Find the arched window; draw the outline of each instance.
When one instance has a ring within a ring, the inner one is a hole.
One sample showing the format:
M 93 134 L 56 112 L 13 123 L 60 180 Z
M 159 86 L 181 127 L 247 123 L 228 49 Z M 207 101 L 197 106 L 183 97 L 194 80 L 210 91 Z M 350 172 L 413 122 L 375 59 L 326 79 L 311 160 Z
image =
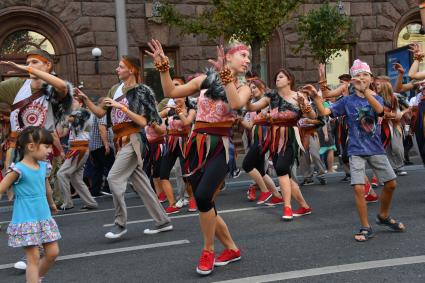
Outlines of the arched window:
M 0 49 L 0 57 L 16 57 L 25 55 L 29 50 L 33 48 L 37 48 L 42 49 L 53 55 L 56 53 L 52 44 L 47 37 L 37 32 L 29 30 L 19 30 L 9 34 L 1 44 Z
M 422 46 L 422 50 L 425 50 L 425 35 L 421 34 L 420 31 L 421 27 L 421 23 L 419 22 L 414 22 L 408 24 L 402 28 L 398 35 L 397 42 L 397 47 L 401 47 L 414 43 L 418 43 Z M 423 61 L 420 65 L 419 70 L 425 70 L 425 64 Z

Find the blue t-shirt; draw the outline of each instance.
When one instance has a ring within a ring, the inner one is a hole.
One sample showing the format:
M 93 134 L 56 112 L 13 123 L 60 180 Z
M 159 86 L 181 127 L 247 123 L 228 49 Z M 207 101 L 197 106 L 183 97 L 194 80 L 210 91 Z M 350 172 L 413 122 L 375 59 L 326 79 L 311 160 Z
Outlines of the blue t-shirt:
M 13 188 L 15 196 L 12 219 L 11 224 L 17 224 L 29 222 L 34 222 L 42 220 L 47 220 L 51 218 L 50 208 L 47 200 L 45 182 L 50 170 L 50 163 L 38 161 L 40 168 L 38 169 L 33 169 L 21 162 L 11 165 L 10 169 L 18 173 L 19 179 L 14 183 Z
M 366 98 L 362 98 L 355 94 L 351 94 L 342 98 L 330 106 L 330 108 L 333 117 L 346 116 L 348 127 L 348 155 L 365 156 L 386 154 L 381 139 L 381 126 L 378 122 L 378 118 L 377 114 L 368 102 Z M 379 96 L 375 96 L 373 97 L 383 105 L 384 103 L 383 99 Z

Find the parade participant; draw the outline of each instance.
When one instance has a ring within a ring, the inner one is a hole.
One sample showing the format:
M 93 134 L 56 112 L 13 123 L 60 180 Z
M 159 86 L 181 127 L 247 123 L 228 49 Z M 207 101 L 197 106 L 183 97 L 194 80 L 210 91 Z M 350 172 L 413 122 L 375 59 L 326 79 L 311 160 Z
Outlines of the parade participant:
M 295 82 L 295 78 L 289 70 L 285 69 L 280 69 L 275 76 L 276 89 L 269 92 L 257 102 L 253 103 L 248 103 L 247 108 L 250 111 L 257 111 L 270 106 L 270 111 L 272 131 L 270 149 L 274 167 L 278 176 L 280 188 L 284 199 L 284 204 L 282 220 L 292 220 L 294 216 L 301 216 L 311 214 L 311 209 L 304 199 L 297 183 L 292 179 L 291 170 L 295 162 L 298 151 L 298 146 L 302 146 L 298 128 L 296 126 L 298 121 L 304 116 L 311 119 L 315 119 L 316 115 L 311 106 L 307 104 L 304 95 L 294 91 Z M 291 200 L 292 195 L 300 207 L 294 213 L 292 210 Z
M 265 204 L 271 197 L 270 204 L 275 205 L 283 203 L 282 195 L 277 190 L 273 181 L 267 173 L 266 175 L 266 164 L 265 155 L 269 148 L 271 137 L 271 132 L 270 123 L 268 115 L 268 108 L 267 108 L 256 112 L 257 111 L 248 112 L 245 117 L 249 116 L 249 120 L 246 119 L 241 122 L 243 126 L 249 129 L 249 139 L 251 140 L 251 144 L 242 164 L 243 169 L 249 174 L 261 191 L 257 204 Z M 266 87 L 265 83 L 258 79 L 252 79 L 250 85 L 253 98 L 253 102 L 260 100 L 264 95 L 266 91 Z M 250 186 L 248 193 L 248 200 L 255 199 L 255 186 Z
M 70 184 L 78 194 L 85 205 L 80 210 L 89 210 L 96 209 L 98 205 L 89 190 L 83 179 L 84 169 L 85 164 L 89 157 L 89 145 L 91 121 L 91 116 L 90 112 L 82 107 L 82 103 L 77 98 L 73 98 L 73 112 L 68 116 L 69 128 L 69 140 L 70 148 L 66 155 L 65 160 L 57 173 L 57 177 L 63 197 L 63 204 L 59 209 L 64 211 L 72 209 L 74 207 L 72 199 Z
M 348 126 L 347 124 L 346 117 L 342 116 L 335 119 L 336 135 L 336 142 L 338 149 L 341 163 L 345 173 L 345 177 L 340 182 L 350 182 L 351 176 L 350 177 L 349 159 L 347 153 Z M 333 98 L 340 99 L 345 96 L 349 95 L 348 85 L 351 79 L 351 74 L 344 74 L 339 76 L 340 85 L 334 90 L 330 91 L 327 84 L 326 73 L 326 64 L 319 64 L 319 83 L 321 92 L 324 99 L 329 99 Z
M 229 154 L 231 130 L 236 116 L 234 110 L 242 108 L 250 98 L 251 92 L 248 86 L 240 84 L 236 77 L 240 74 L 246 72 L 250 61 L 250 51 L 246 45 L 237 43 L 230 46 L 225 52 L 222 47 L 218 47 L 218 61 L 210 60 L 217 70 L 208 70 L 206 74 L 198 76 L 182 86 L 175 86 L 172 82 L 169 72 L 169 61 L 165 54 L 159 41 L 153 39 L 149 44 L 151 51 L 146 53 L 154 59 L 155 65 L 161 76 L 161 82 L 165 96 L 173 98 L 184 97 L 196 94 L 201 90 L 207 90 L 202 92 L 198 98 L 198 106 L 195 125 L 187 147 L 185 164 L 186 172 L 192 187 L 199 213 L 200 224 L 204 239 L 204 246 L 196 271 L 202 275 L 208 275 L 213 271 L 214 265 L 219 266 L 241 259 L 241 252 L 234 242 L 226 225 L 221 216 L 217 214 L 214 201 L 217 193 L 224 183 L 225 177 L 228 172 Z M 214 245 L 215 235 L 226 248 L 219 257 L 215 260 Z
M 108 128 L 107 125 L 106 115 L 101 118 L 92 115 L 93 122 L 90 133 L 89 150 L 90 148 L 90 157 L 93 162 L 93 180 L 91 189 L 93 196 L 111 195 L 107 181 L 104 182 L 104 176 L 107 176 L 115 160 L 114 156 L 113 137 L 112 129 Z M 97 102 L 101 104 L 104 98 L 102 96 Z
M 0 64 L 12 67 L 13 69 L 28 73 L 30 79 L 20 78 L 13 78 L 0 82 L 0 102 L 4 102 L 11 107 L 10 122 L 11 130 L 6 147 L 8 149 L 5 162 L 6 166 L 10 165 L 11 161 L 14 157 L 14 151 L 17 134 L 28 126 L 41 126 L 53 133 L 57 124 L 70 112 L 72 103 L 72 85 L 50 73 L 54 68 L 53 59 L 49 53 L 40 49 L 33 49 L 27 52 L 26 65 L 22 65 L 9 61 L 0 61 Z M 63 152 L 58 139 L 54 144 L 56 148 L 56 152 Z
M 412 131 L 415 133 L 418 149 L 423 162 L 425 165 L 425 135 L 424 131 L 425 119 L 425 95 L 420 93 L 413 99 L 411 108 L 412 114 Z M 419 65 L 423 60 L 425 58 L 425 54 L 421 50 L 418 44 L 411 45 L 411 50 L 413 54 L 414 61 L 409 71 L 409 77 L 413 79 L 420 80 L 425 79 L 425 71 L 419 71 Z
M 145 170 L 153 185 L 155 191 L 158 196 L 164 192 L 160 179 L 160 173 L 161 163 L 163 156 L 165 152 L 166 132 L 166 128 L 165 124 L 161 122 L 161 124 L 155 123 L 148 125 L 144 128 L 149 147 L 147 159 L 147 162 L 145 162 Z
M 350 162 L 351 178 L 351 183 L 354 187 L 356 205 L 359 215 L 361 226 L 358 233 L 356 233 L 354 237 L 356 241 L 363 242 L 369 240 L 374 234 L 368 220 L 367 208 L 364 196 L 365 188 L 365 168 L 366 162 L 370 165 L 380 181 L 384 183 L 384 187 L 380 197 L 381 203 L 379 212 L 376 218 L 376 224 L 386 226 L 394 231 L 404 231 L 405 227 L 401 222 L 389 216 L 389 210 L 393 193 L 396 187 L 396 176 L 390 165 L 381 141 L 380 132 L 380 126 L 378 122 L 378 117 L 384 115 L 383 99 L 370 89 L 373 79 L 371 71 L 368 64 L 359 60 L 355 60 L 350 70 L 352 77 L 352 83 L 354 88 L 349 96 L 344 97 L 335 103 L 329 108 L 324 108 L 321 97 L 317 95 L 317 92 L 312 85 L 303 87 L 315 101 L 320 115 L 336 117 L 346 115 L 349 127 L 348 152 Z
M 45 161 L 52 150 L 53 138 L 51 134 L 46 130 L 40 127 L 36 127 L 28 126 L 17 135 L 16 148 L 19 158 L 15 158 L 16 164 L 12 163 L 10 169 L 0 185 L 0 193 L 4 192 L 12 186 L 16 197 L 14 202 L 12 219 L 8 227 L 7 232 L 9 236 L 8 244 L 12 247 L 23 247 L 26 255 L 27 266 L 26 269 L 26 282 L 32 283 L 36 283 L 40 282 L 54 262 L 59 253 L 59 247 L 57 242 L 61 237 L 58 227 L 50 212 L 56 213 L 57 209 L 52 197 L 52 191 L 49 183 L 47 179 L 51 167 L 49 163 Z M 40 259 L 39 245 L 44 247 L 44 257 Z
M 401 119 L 406 111 L 410 111 L 407 109 L 401 112 L 398 100 L 394 93 L 388 77 L 380 76 L 376 78 L 375 82 L 377 93 L 384 99 L 384 115 L 381 126 L 381 131 L 382 141 L 388 157 L 389 161 L 397 175 L 402 176 L 407 175 L 407 173 L 404 169 L 404 159 L 403 134 L 401 124 Z
M 300 134 L 303 145 L 303 147 L 305 150 L 300 153 L 300 170 L 304 178 L 303 182 L 300 185 L 304 186 L 313 185 L 314 183 L 313 177 L 314 173 L 314 169 L 316 169 L 317 173 L 316 177 L 319 181 L 321 185 L 326 185 L 326 170 L 325 165 L 322 160 L 320 156 L 320 144 L 318 130 L 325 124 L 323 119 L 313 119 L 303 118 L 299 120 L 297 125 L 300 130 Z
M 110 232 L 106 233 L 105 237 L 112 239 L 119 238 L 127 232 L 126 226 L 127 222 L 127 210 L 125 200 L 125 192 L 130 178 L 134 189 L 141 198 L 148 212 L 154 220 L 156 227 L 152 229 L 145 229 L 144 234 L 154 234 L 174 229 L 171 223 L 150 184 L 149 179 L 143 169 L 143 161 L 146 157 L 146 151 L 148 147 L 146 138 L 142 135 L 141 131 L 146 125 L 154 123 L 161 123 L 161 119 L 157 113 L 154 93 L 149 87 L 139 82 L 140 61 L 136 58 L 128 56 L 122 56 L 116 71 L 122 83 L 114 85 L 110 90 L 107 96 L 99 106 L 95 105 L 82 91 L 77 89 L 75 95 L 81 98 L 90 110 L 98 117 L 102 117 L 107 114 L 108 124 L 112 122 L 115 146 L 117 153 L 114 163 L 107 178 L 113 198 L 115 209 L 115 225 Z
M 174 196 L 173 189 L 169 179 L 171 171 L 178 157 L 182 169 L 184 166 L 184 157 L 185 150 L 191 130 L 192 124 L 194 122 L 196 114 L 196 104 L 187 97 L 173 99 L 175 106 L 173 107 L 168 107 L 165 114 L 166 118 L 167 131 L 166 152 L 162 159 L 161 163 L 160 176 L 162 188 L 167 196 L 169 204 L 165 211 L 170 214 L 180 212 L 180 208 L 176 206 L 176 202 Z M 189 184 L 186 184 L 189 197 L 189 211 L 191 212 L 196 211 L 196 204 Z M 183 84 L 180 82 L 176 83 L 174 79 L 173 82 L 176 86 Z

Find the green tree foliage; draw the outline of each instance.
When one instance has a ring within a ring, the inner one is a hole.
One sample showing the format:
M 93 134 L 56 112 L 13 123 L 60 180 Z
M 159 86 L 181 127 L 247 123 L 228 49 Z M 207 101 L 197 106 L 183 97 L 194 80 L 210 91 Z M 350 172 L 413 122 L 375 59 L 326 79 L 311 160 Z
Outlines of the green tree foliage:
M 321 63 L 328 63 L 330 59 L 341 55 L 339 51 L 347 50 L 349 41 L 353 41 L 350 38 L 352 23 L 348 16 L 341 14 L 337 6 L 331 5 L 329 3 L 325 3 L 317 10 L 312 10 L 307 14 L 299 17 L 297 29 L 300 36 L 300 41 L 298 46 L 295 51 L 298 52 L 307 44 L 313 57 Z
M 188 18 L 176 11 L 175 7 L 171 4 L 166 4 L 160 7 L 160 14 L 164 21 L 169 24 L 181 28 L 184 33 L 195 34 L 206 34 L 211 39 L 217 39 L 223 36 L 226 40 L 233 39 L 249 44 L 252 49 L 252 61 L 253 69 L 260 74 L 260 48 L 266 44 L 276 30 L 292 12 L 305 1 L 292 0 L 209 0 L 210 4 L 202 14 L 197 17 Z

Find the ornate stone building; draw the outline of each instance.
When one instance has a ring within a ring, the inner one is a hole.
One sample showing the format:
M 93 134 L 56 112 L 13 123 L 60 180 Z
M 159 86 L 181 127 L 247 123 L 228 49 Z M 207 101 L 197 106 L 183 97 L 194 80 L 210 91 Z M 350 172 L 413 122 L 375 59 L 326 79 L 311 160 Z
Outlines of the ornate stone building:
M 177 29 L 156 22 L 154 2 L 141 0 L 1 0 L 0 5 L 0 59 L 10 59 L 23 62 L 24 58 L 20 53 L 29 45 L 41 46 L 56 55 L 56 73 L 77 85 L 83 84 L 86 92 L 91 95 L 104 95 L 109 87 L 118 82 L 114 72 L 120 54 L 126 53 L 140 57 L 143 67 L 143 76 L 147 83 L 158 89 L 158 80 L 148 57 L 144 55 L 147 41 L 151 38 L 157 38 L 165 45 L 168 56 L 172 59 L 175 73 L 179 75 L 189 75 L 203 70 L 207 65 L 207 59 L 215 56 L 215 43 L 204 36 L 181 35 Z M 353 19 L 357 41 L 352 43 L 342 62 L 336 65 L 347 66 L 356 57 L 368 62 L 376 73 L 381 74 L 385 73 L 385 52 L 400 46 L 399 37 L 415 29 L 406 29 L 407 24 L 420 23 L 418 5 L 421 0 L 393 0 L 387 1 L 373 0 L 342 0 L 344 12 Z M 263 52 L 262 65 L 265 71 L 262 75 L 269 83 L 273 73 L 281 66 L 285 66 L 294 71 L 299 82 L 315 81 L 317 77 L 316 64 L 309 55 L 308 50 L 304 50 L 299 54 L 294 54 L 292 48 L 296 45 L 298 38 L 295 28 L 296 21 L 294 17 L 279 28 Z M 205 9 L 208 0 L 179 0 L 174 2 L 178 10 L 187 15 L 198 15 Z M 320 5 L 321 1 L 310 0 L 308 4 L 302 5 L 294 16 L 308 11 Z M 0 80 L 17 75 L 4 67 L 0 67 Z M 97 60 L 92 54 L 93 47 L 100 47 L 102 54 Z

